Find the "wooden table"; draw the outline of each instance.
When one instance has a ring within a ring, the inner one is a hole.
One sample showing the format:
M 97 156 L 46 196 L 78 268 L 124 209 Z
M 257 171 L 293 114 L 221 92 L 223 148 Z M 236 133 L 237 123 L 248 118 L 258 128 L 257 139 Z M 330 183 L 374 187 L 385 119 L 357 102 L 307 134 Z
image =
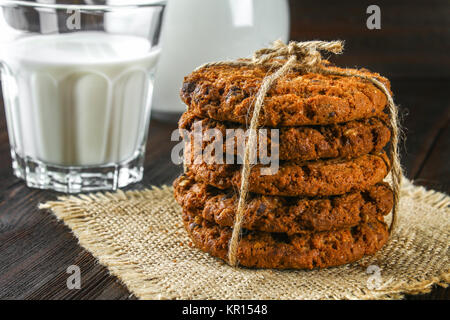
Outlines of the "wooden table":
M 0 299 L 125 299 L 132 298 L 129 291 L 114 277 L 108 274 L 108 270 L 97 262 L 93 256 L 78 245 L 77 241 L 68 228 L 58 221 L 50 212 L 36 209 L 39 203 L 57 198 L 56 192 L 36 190 L 27 188 L 24 183 L 12 175 L 10 154 L 3 105 L 0 105 Z M 449 142 L 450 132 L 449 121 L 450 109 L 448 95 L 449 81 L 417 80 L 392 80 L 392 86 L 396 96 L 396 101 L 400 106 L 407 139 L 402 149 L 403 158 L 402 162 L 410 179 L 414 179 L 415 183 L 449 193 L 450 181 L 450 153 Z M 175 124 L 167 124 L 152 120 L 150 127 L 145 166 L 145 176 L 143 181 L 131 188 L 143 188 L 152 185 L 170 184 L 181 171 L 181 167 L 174 165 L 170 159 L 170 151 L 175 142 L 170 143 L 170 134 L 175 128 Z M 77 265 L 81 268 L 82 285 L 80 290 L 68 290 L 66 286 L 67 275 L 66 270 L 69 265 Z M 450 289 L 434 288 L 430 294 L 406 297 L 410 299 L 450 299 Z

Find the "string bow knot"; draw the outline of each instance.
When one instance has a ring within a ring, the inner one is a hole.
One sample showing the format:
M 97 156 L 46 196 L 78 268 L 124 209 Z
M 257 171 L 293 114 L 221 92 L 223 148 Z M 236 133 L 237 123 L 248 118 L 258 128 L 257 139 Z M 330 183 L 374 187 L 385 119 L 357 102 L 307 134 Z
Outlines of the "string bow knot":
M 251 59 L 251 63 L 257 65 L 261 65 L 273 67 L 280 67 L 286 64 L 286 60 L 291 60 L 292 68 L 299 69 L 311 72 L 321 68 L 322 64 L 322 56 L 321 51 L 339 54 L 343 52 L 343 48 L 344 46 L 342 41 L 332 41 L 330 42 L 318 41 L 296 42 L 292 41 L 287 44 L 284 43 L 280 40 L 276 40 L 270 48 L 264 48 L 256 51 Z

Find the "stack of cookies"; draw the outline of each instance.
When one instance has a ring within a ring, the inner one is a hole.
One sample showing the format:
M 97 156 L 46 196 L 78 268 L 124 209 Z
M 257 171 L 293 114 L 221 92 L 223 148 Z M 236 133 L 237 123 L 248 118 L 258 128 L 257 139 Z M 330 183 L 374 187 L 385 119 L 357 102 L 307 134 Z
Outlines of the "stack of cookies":
M 240 266 L 285 269 L 321 268 L 345 264 L 375 253 L 386 243 L 389 233 L 383 217 L 391 212 L 393 204 L 393 191 L 383 180 L 389 171 L 389 162 L 383 150 L 388 143 L 391 135 L 385 108 L 387 101 L 384 93 L 368 81 L 359 78 L 290 71 L 275 82 L 266 95 L 259 119 L 260 128 L 278 129 L 278 143 L 279 168 L 271 174 L 262 174 L 261 168 L 268 165 L 258 164 L 252 166 L 249 181 L 249 195 L 245 204 L 242 229 L 237 255 Z M 226 260 L 239 197 L 242 164 L 237 163 L 211 163 L 192 147 L 194 127 L 199 126 L 203 132 L 221 132 L 225 138 L 228 129 L 247 129 L 256 93 L 269 70 L 262 66 L 230 66 L 222 65 L 198 69 L 185 78 L 180 96 L 188 107 L 179 122 L 179 127 L 188 133 L 185 154 L 186 172 L 174 182 L 175 198 L 182 208 L 184 225 L 194 245 L 216 257 Z M 204 151 L 214 143 L 220 143 L 224 153 L 234 159 L 240 157 L 236 147 L 228 148 L 228 142 L 216 139 L 202 141 L 198 150 Z M 375 78 L 389 88 L 389 81 L 377 74 L 362 69 L 350 71 Z M 271 138 L 264 143 L 258 143 L 257 147 L 271 149 Z M 325 62 L 328 69 L 344 70 Z

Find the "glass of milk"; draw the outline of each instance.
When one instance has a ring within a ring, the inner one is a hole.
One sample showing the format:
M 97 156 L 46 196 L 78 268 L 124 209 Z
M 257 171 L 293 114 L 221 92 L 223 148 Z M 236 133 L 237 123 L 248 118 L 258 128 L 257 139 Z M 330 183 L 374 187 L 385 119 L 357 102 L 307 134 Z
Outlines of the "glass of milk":
M 63 0 L 9 1 L 0 0 L 0 57 L 3 94 L 14 174 L 25 181 L 29 187 L 73 193 L 101 190 L 113 190 L 141 180 L 143 175 L 143 163 L 149 122 L 154 70 L 159 54 L 159 36 L 164 8 L 164 1 L 100 1 L 96 0 L 74 1 Z

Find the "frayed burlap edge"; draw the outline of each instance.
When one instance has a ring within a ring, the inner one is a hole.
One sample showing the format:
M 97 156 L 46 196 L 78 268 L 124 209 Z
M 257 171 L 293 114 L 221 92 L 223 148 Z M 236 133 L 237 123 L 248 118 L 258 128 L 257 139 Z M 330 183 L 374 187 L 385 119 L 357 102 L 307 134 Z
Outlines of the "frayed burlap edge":
M 164 289 L 154 283 L 136 262 L 130 259 L 128 254 L 111 238 L 105 237 L 103 228 L 92 221 L 90 213 L 85 211 L 85 206 L 91 203 L 114 203 L 133 200 L 147 200 L 155 201 L 155 197 L 166 202 L 168 196 L 172 198 L 172 187 L 162 186 L 136 191 L 122 191 L 84 195 L 59 197 L 57 201 L 50 201 L 39 205 L 39 209 L 49 209 L 70 228 L 82 247 L 89 251 L 102 265 L 106 266 L 111 274 L 115 276 L 137 297 L 143 299 L 175 299 L 179 297 L 164 293 Z M 445 270 L 439 275 L 426 280 L 418 281 L 414 279 L 409 279 L 385 290 L 381 287 L 375 291 L 358 293 L 352 292 L 345 296 L 331 297 L 339 299 L 401 299 L 406 294 L 420 294 L 429 293 L 435 284 L 446 288 L 450 282 L 450 270 Z M 402 186 L 401 197 L 409 197 L 438 209 L 447 209 L 450 205 L 450 197 L 443 193 L 415 185 L 405 178 Z

